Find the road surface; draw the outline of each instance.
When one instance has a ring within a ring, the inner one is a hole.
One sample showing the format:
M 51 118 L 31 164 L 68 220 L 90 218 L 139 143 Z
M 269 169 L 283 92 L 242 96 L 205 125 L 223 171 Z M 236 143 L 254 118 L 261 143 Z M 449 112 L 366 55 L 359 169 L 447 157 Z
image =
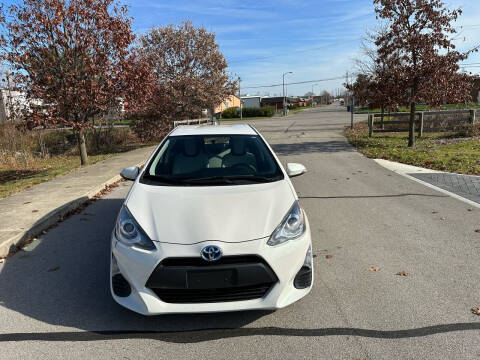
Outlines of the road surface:
M 108 288 L 109 238 L 117 213 L 130 183 L 124 183 L 117 189 L 79 214 L 68 219 L 0 266 L 0 358 L 10 358 L 219 359 L 362 359 L 480 359 L 480 318 L 469 311 L 474 306 L 480 306 L 479 274 L 480 234 L 473 231 L 480 227 L 480 210 L 455 199 L 391 172 L 353 150 L 340 133 L 349 120 L 349 114 L 334 106 L 302 112 L 287 118 L 254 121 L 255 125 L 268 139 L 283 162 L 301 162 L 309 169 L 309 173 L 294 180 L 302 204 L 309 215 L 314 246 L 315 286 L 307 297 L 287 308 L 274 312 L 251 312 L 143 317 L 120 307 L 111 299 Z M 379 271 L 368 271 L 369 267 L 380 267 Z M 402 271 L 408 272 L 408 276 L 394 275 Z

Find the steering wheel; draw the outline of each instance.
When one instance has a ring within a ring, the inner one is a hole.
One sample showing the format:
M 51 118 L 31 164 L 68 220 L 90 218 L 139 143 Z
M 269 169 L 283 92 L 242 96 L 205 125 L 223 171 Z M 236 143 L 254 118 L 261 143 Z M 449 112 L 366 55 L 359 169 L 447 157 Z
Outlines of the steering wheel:
M 256 173 L 257 171 L 257 170 L 253 165 L 245 163 L 237 163 L 230 167 L 233 168 L 245 168 L 252 172 L 252 173 Z

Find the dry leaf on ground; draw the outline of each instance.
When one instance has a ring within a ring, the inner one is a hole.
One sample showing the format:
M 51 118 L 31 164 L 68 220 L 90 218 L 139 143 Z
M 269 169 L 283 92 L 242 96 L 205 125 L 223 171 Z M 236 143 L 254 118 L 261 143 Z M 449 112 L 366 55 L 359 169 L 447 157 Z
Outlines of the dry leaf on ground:
M 327 254 L 326 257 L 326 259 L 330 259 L 334 256 L 331 254 Z
M 399 271 L 401 272 L 397 272 L 396 275 L 403 276 L 407 276 L 409 275 L 407 271 Z
M 476 229 L 475 231 L 476 233 L 480 233 L 480 229 Z
M 480 308 L 476 307 L 472 307 L 471 309 L 472 313 L 476 315 L 480 315 Z
M 368 268 L 369 271 L 373 271 L 377 272 L 380 271 L 380 267 L 376 266 L 372 266 Z
M 56 266 L 48 270 L 48 272 L 53 272 L 58 270 L 61 268 L 58 266 Z
M 32 210 L 32 214 L 33 213 L 39 212 L 39 210 Z

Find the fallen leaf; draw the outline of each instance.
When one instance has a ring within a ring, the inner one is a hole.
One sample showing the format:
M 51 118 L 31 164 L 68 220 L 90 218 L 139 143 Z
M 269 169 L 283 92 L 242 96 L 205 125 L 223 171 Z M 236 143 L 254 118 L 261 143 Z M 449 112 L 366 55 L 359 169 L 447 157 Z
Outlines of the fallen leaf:
M 350 180 L 350 178 L 346 178 L 346 180 Z
M 52 272 L 56 271 L 60 269 L 60 266 L 56 266 L 48 270 L 48 272 Z
M 396 275 L 401 276 L 408 276 L 408 272 L 406 271 L 399 271 L 401 272 L 397 272 Z
M 440 219 L 442 220 L 446 220 L 446 217 L 441 217 Z
M 380 267 L 376 266 L 373 266 L 368 268 L 369 271 L 373 271 L 377 272 L 380 271 Z
M 22 204 L 26 205 L 24 204 L 30 204 L 32 202 L 28 201 Z
M 476 229 L 475 231 L 476 233 L 480 233 L 480 229 Z
M 326 259 L 330 259 L 334 256 L 331 254 L 327 254 L 326 257 Z
M 468 208 L 470 209 L 468 209 L 466 210 L 470 212 L 474 210 L 472 208 Z
M 476 307 L 472 307 L 471 309 L 472 313 L 476 315 L 480 315 L 480 308 Z
M 432 214 L 437 214 L 439 212 L 437 211 L 432 211 Z
M 39 212 L 39 210 L 32 210 L 32 214 L 33 213 Z

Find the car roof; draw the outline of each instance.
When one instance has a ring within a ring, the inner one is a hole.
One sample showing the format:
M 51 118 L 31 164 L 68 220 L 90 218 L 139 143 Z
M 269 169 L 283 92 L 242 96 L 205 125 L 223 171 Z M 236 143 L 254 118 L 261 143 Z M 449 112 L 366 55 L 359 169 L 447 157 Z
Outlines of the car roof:
M 179 126 L 173 130 L 170 134 L 170 136 L 202 135 L 258 135 L 254 128 L 247 124 L 236 124 L 234 125 L 183 125 Z

